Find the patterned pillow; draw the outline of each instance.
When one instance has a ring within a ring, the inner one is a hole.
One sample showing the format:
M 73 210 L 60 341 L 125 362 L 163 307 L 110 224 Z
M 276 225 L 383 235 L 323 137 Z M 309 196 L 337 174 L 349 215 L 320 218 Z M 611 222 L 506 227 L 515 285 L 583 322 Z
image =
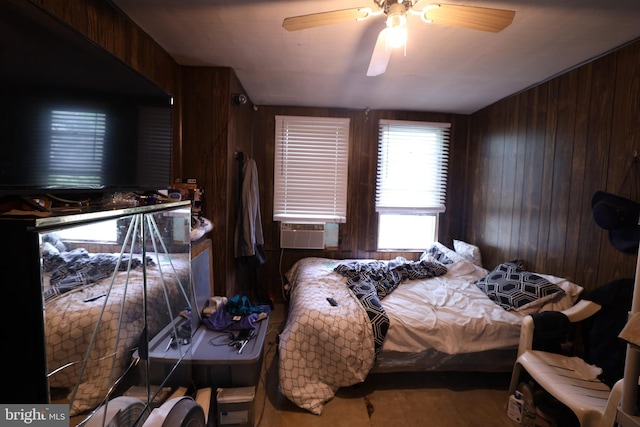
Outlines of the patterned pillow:
M 533 304 L 540 304 L 554 297 L 556 293 L 560 292 L 564 293 L 563 289 L 544 278 L 534 273 L 523 270 L 517 263 L 507 262 L 499 265 L 492 271 L 482 278 L 475 282 L 476 286 L 480 289 L 493 301 L 498 304 L 506 310 L 518 311 L 524 309 Z

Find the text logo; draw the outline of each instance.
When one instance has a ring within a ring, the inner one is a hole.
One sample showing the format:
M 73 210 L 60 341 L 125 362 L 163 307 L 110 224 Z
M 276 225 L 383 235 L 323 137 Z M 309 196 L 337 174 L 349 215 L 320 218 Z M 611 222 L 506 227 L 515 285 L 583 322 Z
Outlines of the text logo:
M 69 404 L 0 404 L 0 427 L 34 426 L 41 427 L 68 427 L 69 413 Z

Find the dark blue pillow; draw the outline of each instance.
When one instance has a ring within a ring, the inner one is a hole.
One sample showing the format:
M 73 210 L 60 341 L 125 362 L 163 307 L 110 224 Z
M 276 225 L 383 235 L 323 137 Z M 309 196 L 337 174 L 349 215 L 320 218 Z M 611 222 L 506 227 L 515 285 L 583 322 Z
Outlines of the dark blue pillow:
M 560 292 L 564 293 L 563 289 L 547 280 L 541 276 L 534 273 L 523 270 L 519 261 L 502 263 L 484 277 L 474 283 L 480 289 L 493 301 L 498 304 L 506 310 L 518 311 L 527 307 L 532 303 L 543 302 L 554 297 L 556 293 Z

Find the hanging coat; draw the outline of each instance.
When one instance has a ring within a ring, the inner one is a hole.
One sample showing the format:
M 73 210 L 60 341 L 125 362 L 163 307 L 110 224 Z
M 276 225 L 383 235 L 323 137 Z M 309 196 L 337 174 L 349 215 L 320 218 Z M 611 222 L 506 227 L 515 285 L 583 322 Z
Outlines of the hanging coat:
M 260 209 L 259 188 L 258 175 L 256 163 L 254 159 L 248 159 L 243 167 L 242 192 L 241 196 L 242 204 L 240 212 L 241 217 L 238 222 L 239 226 L 236 235 L 235 253 L 236 257 L 250 257 L 255 256 L 262 257 L 264 241 Z

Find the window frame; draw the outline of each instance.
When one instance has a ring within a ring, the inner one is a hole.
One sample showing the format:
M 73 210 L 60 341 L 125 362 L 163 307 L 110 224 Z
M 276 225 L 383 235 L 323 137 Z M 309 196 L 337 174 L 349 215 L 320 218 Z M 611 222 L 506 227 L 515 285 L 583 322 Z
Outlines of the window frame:
M 378 126 L 378 155 L 376 181 L 375 210 L 378 217 L 376 244 L 377 250 L 420 250 L 423 246 L 409 245 L 405 247 L 387 247 L 381 244 L 382 229 L 383 225 L 382 215 L 434 216 L 433 240 L 438 241 L 440 216 L 446 209 L 446 195 L 450 123 L 408 121 L 380 119 Z M 437 169 L 433 174 L 416 177 L 415 170 L 426 171 L 431 170 L 423 164 Z M 393 149 L 399 150 L 404 146 L 403 150 L 414 150 L 410 155 L 393 153 Z M 428 133 L 426 140 L 414 135 L 414 131 Z M 407 182 L 418 182 L 424 185 L 406 186 Z M 434 146 L 425 147 L 415 144 L 422 144 L 423 140 Z M 397 172 L 396 177 L 389 177 L 389 172 Z

